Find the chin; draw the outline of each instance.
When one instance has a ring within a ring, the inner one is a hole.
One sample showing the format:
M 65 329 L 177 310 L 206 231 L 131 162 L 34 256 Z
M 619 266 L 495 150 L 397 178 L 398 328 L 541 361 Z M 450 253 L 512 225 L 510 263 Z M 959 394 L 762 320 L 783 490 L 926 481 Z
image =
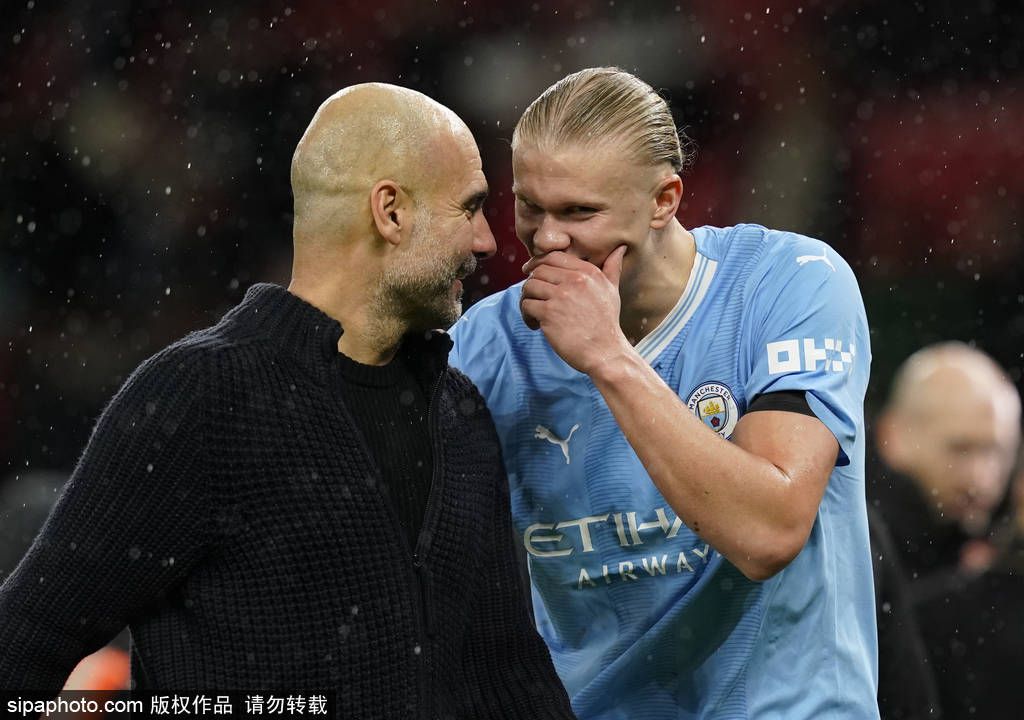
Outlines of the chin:
M 424 306 L 409 329 L 417 331 L 428 331 L 438 329 L 448 330 L 462 315 L 462 307 L 460 302 L 441 306 Z
M 463 311 L 461 303 L 459 303 L 448 310 L 450 311 L 440 318 L 440 324 L 434 326 L 446 330 L 452 326 L 461 318 Z

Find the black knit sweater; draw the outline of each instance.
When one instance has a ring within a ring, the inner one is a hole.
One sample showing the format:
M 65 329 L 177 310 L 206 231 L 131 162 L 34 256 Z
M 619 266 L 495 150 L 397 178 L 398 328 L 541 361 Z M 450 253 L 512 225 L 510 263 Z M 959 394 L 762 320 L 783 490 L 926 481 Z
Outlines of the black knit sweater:
M 0 589 L 0 689 L 57 691 L 76 662 L 129 625 L 133 639 L 133 678 L 138 686 L 168 691 L 337 691 L 339 718 L 572 718 L 546 648 L 530 622 L 514 559 L 508 495 L 496 433 L 480 396 L 466 377 L 446 365 L 450 340 L 441 332 L 405 344 L 410 351 L 427 353 L 434 386 L 430 405 L 434 476 L 420 539 L 412 550 L 378 484 L 379 473 L 346 408 L 338 377 L 338 323 L 280 287 L 259 284 L 214 327 L 190 335 L 140 365 L 105 410 L 55 509 L 23 562 Z

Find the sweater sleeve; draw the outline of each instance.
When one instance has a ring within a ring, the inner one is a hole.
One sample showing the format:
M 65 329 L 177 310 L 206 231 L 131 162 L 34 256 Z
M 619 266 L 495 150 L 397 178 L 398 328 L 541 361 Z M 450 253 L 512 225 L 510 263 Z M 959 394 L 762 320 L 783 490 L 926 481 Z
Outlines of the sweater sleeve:
M 509 720 L 527 718 L 538 720 L 575 718 L 565 690 L 554 668 L 548 649 L 533 624 L 528 603 L 529 593 L 523 582 L 515 552 L 508 487 L 504 472 L 499 472 L 494 480 L 497 487 L 489 541 L 490 561 L 483 563 L 486 569 L 472 617 L 467 651 L 464 655 L 464 673 L 469 687 L 466 716 Z
M 99 420 L 85 450 L 51 514 L 21 562 L 0 588 L 0 689 L 41 691 L 56 694 L 80 659 L 101 647 L 184 577 L 204 553 L 211 529 L 204 515 L 201 433 L 201 376 L 194 353 L 173 346 L 140 365 L 108 405 Z

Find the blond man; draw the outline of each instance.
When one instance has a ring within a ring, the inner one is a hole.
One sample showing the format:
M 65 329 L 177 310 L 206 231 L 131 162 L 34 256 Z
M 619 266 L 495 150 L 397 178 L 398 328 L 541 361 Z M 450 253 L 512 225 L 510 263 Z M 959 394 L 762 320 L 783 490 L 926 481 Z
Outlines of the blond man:
M 862 405 L 870 360 L 867 324 L 855 277 L 837 253 L 819 240 L 753 225 L 686 228 L 675 218 L 684 189 L 679 174 L 687 160 L 666 101 L 638 78 L 614 68 L 592 68 L 565 77 L 531 103 L 516 127 L 512 142 L 517 235 L 531 253 L 523 282 L 478 304 L 455 326 L 453 361 L 479 385 L 496 420 L 511 484 L 514 520 L 530 562 L 537 622 L 580 717 L 590 719 L 763 718 L 877 718 L 874 613 L 864 493 Z

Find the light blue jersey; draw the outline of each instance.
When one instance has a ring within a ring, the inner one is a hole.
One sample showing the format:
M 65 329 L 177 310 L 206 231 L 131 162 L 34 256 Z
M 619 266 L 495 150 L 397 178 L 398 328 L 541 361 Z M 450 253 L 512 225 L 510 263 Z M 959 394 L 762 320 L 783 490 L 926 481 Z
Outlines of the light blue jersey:
M 787 568 L 764 583 L 750 581 L 682 522 L 657 490 L 590 379 L 560 360 L 541 333 L 527 329 L 519 312 L 520 284 L 480 301 L 453 329 L 452 363 L 474 379 L 488 403 L 498 429 L 510 482 L 515 525 L 529 557 L 537 622 L 579 717 L 584 720 L 877 718 L 875 613 L 864 492 L 864 398 L 871 358 L 865 313 L 855 277 L 844 260 L 819 240 L 753 225 L 693 229 L 698 254 L 687 284 L 673 311 L 635 348 L 706 425 L 727 438 L 755 396 L 776 391 L 804 391 L 811 410 L 837 437 L 841 450 L 805 548 Z

